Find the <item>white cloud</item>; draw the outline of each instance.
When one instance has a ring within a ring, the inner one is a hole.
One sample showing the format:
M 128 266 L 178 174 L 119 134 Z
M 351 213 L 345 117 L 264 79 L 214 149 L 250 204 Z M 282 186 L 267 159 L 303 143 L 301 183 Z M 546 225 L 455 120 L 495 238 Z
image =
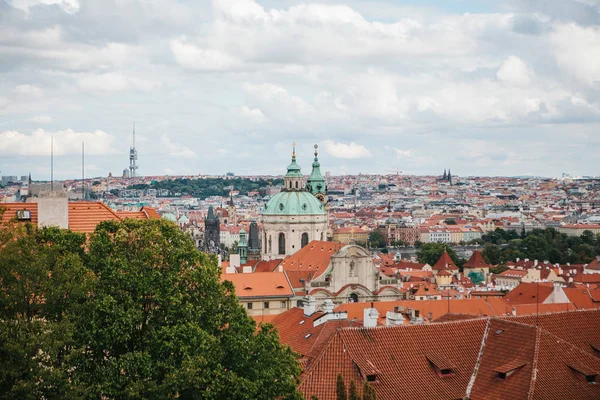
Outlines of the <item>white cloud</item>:
M 94 132 L 76 132 L 71 129 L 61 130 L 63 131 L 48 132 L 43 129 L 37 129 L 31 134 L 24 134 L 17 131 L 5 131 L 0 133 L 0 155 L 7 156 L 49 156 L 51 147 L 51 138 L 54 137 L 54 154 L 58 156 L 76 154 L 81 154 L 81 143 L 85 141 L 86 147 L 86 154 L 93 155 L 103 155 L 117 153 L 112 144 L 116 142 L 114 136 L 102 131 L 98 130 Z
M 43 92 L 42 89 L 35 85 L 29 84 L 21 84 L 16 87 L 13 92 L 17 95 L 19 96 L 28 97 L 38 98 L 43 96 Z
M 38 5 L 52 5 L 56 4 L 60 6 L 62 10 L 70 14 L 73 14 L 79 11 L 80 5 L 78 0 L 9 0 L 10 3 L 15 7 L 23 10 L 29 12 L 31 7 Z
M 561 68 L 562 68 L 583 82 L 591 84 L 600 82 L 600 26 L 583 27 L 573 23 L 569 23 L 557 27 L 550 37 L 552 42 L 555 47 L 555 56 Z
M 185 43 L 185 38 L 178 40 L 171 40 L 170 47 L 176 61 L 181 67 L 189 69 L 198 70 L 219 71 L 233 69 L 238 63 L 236 59 L 228 54 L 218 49 L 197 47 L 196 45 Z
M 196 156 L 195 152 L 189 148 L 179 143 L 173 142 L 171 140 L 167 135 L 163 134 L 160 139 L 162 144 L 166 150 L 167 154 L 175 157 L 192 158 Z
M 241 107 L 241 114 L 245 117 L 249 118 L 255 122 L 260 123 L 266 122 L 268 119 L 263 113 L 260 108 L 256 108 L 252 109 L 245 105 Z
M 326 140 L 322 142 L 322 144 L 328 154 L 336 158 L 352 159 L 359 158 L 363 158 L 370 157 L 371 155 L 368 149 L 361 145 L 351 142 L 349 144 L 341 143 L 336 143 L 330 140 Z
M 78 85 L 84 90 L 94 92 L 119 92 L 129 90 L 134 90 L 149 91 L 159 87 L 158 83 L 152 81 L 123 75 L 119 73 L 107 73 L 98 75 L 92 74 L 87 74 L 78 79 Z
M 496 75 L 498 79 L 507 83 L 521 86 L 526 85 L 530 82 L 530 73 L 529 69 L 525 63 L 518 57 L 511 55 L 504 61 L 498 70 Z
M 26 120 L 29 122 L 30 122 L 38 124 L 48 124 L 52 123 L 54 119 L 53 118 L 52 116 L 44 115 L 38 115 L 40 116 L 35 116 L 28 119 Z

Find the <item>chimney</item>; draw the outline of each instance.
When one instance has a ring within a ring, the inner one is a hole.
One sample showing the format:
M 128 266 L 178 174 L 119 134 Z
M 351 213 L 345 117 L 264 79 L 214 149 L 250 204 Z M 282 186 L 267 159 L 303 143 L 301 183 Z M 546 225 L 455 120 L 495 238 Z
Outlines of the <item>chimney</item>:
M 538 265 L 538 260 L 536 259 L 534 259 L 534 267 L 537 267 Z
M 516 307 L 512 307 L 512 315 L 515 316 L 517 315 L 517 312 Z
M 325 313 L 332 313 L 334 309 L 334 304 L 332 300 L 330 299 L 326 299 L 324 302 L 323 309 Z
M 55 226 L 64 229 L 69 229 L 68 216 L 68 200 L 66 192 L 40 192 L 39 196 L 37 200 L 38 206 L 38 226 L 42 227 L 45 226 Z
M 404 316 L 401 314 L 396 312 L 390 311 L 389 310 L 386 314 L 386 326 L 402 325 L 404 322 Z
M 516 258 L 516 262 L 519 262 L 520 260 L 520 258 Z
M 376 327 L 379 315 L 378 311 L 374 308 L 365 308 L 364 311 L 364 317 L 363 319 L 364 323 L 364 327 Z
M 238 254 L 231 254 L 229 258 L 230 264 L 230 266 L 234 268 L 238 268 L 241 266 L 240 261 L 240 255 Z
M 248 273 L 252 273 L 252 267 L 250 266 L 244 266 L 242 271 L 244 274 Z
M 304 313 L 305 316 L 310 316 L 315 313 L 316 309 L 316 300 L 311 296 L 306 296 L 304 299 L 303 303 Z

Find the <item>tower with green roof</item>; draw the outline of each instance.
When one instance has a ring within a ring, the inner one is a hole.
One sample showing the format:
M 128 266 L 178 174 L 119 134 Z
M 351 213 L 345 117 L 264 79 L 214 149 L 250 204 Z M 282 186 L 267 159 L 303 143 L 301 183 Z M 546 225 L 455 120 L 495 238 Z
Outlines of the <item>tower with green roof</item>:
M 317 197 L 322 204 L 327 204 L 327 186 L 325 180 L 322 175 L 320 169 L 320 164 L 318 158 L 318 146 L 316 143 L 314 146 L 315 151 L 314 154 L 314 160 L 312 164 L 312 170 L 311 174 L 308 179 L 306 185 L 306 190 L 310 192 Z
M 263 226 L 261 245 L 262 258 L 267 260 L 283 258 L 294 253 L 313 240 L 326 240 L 328 223 L 328 214 L 323 204 L 312 191 L 307 190 L 300 167 L 296 161 L 296 153 L 294 144 L 291 163 L 287 166 L 287 172 L 284 178 L 284 187 L 281 192 L 272 197 L 261 211 Z M 320 186 L 324 194 L 324 181 L 318 169 L 318 161 L 315 176 L 315 183 Z
M 238 250 L 240 257 L 240 264 L 242 265 L 247 263 L 247 257 L 248 245 L 246 239 L 246 233 L 242 226 L 242 228 L 239 233 L 240 241 L 239 239 Z

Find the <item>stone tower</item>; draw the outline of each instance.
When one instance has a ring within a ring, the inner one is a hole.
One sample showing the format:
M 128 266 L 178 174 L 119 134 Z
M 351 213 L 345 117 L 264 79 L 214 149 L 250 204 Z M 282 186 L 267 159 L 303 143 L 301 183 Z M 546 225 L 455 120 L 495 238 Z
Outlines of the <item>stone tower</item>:
M 216 215 L 212 206 L 210 206 L 208 210 L 207 216 L 204 221 L 205 226 L 204 237 L 204 243 L 203 250 L 209 253 L 216 254 L 220 253 L 220 222 L 218 216 Z

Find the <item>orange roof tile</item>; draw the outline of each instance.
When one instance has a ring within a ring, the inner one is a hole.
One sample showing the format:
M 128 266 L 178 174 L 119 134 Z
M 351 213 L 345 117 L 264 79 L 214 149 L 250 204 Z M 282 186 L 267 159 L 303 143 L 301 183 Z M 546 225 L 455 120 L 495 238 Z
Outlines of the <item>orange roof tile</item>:
M 93 233 L 96 227 L 100 222 L 112 220 L 115 221 L 121 221 L 120 217 L 106 205 L 100 202 L 70 202 L 68 205 L 68 217 L 69 229 L 75 232 L 86 233 Z
M 280 265 L 281 265 L 284 271 L 306 271 L 311 272 L 310 276 L 310 280 L 314 279 L 324 273 L 329 265 L 331 256 L 338 252 L 341 248 L 341 244 L 337 242 L 317 241 L 316 240 L 309 243 L 294 254 L 284 259 Z
M 241 299 L 259 297 L 293 297 L 293 290 L 287 278 L 283 272 L 257 272 L 255 273 L 239 273 L 223 275 L 220 279 L 231 281 L 235 287 L 237 297 Z
M 488 268 L 491 266 L 490 265 L 486 263 L 483 257 L 479 251 L 475 250 L 472 255 L 469 259 L 463 266 L 465 268 Z
M 432 269 L 437 270 L 442 270 L 446 269 L 457 270 L 459 269 L 452 260 L 447 251 L 444 251 L 434 266 L 432 266 Z
M 37 203 L 24 203 L 18 202 L 16 203 L 0 203 L 0 222 L 5 223 L 15 219 L 17 215 L 17 211 L 21 210 L 25 210 L 30 212 L 30 218 L 29 222 L 36 224 L 38 223 L 38 207 Z

